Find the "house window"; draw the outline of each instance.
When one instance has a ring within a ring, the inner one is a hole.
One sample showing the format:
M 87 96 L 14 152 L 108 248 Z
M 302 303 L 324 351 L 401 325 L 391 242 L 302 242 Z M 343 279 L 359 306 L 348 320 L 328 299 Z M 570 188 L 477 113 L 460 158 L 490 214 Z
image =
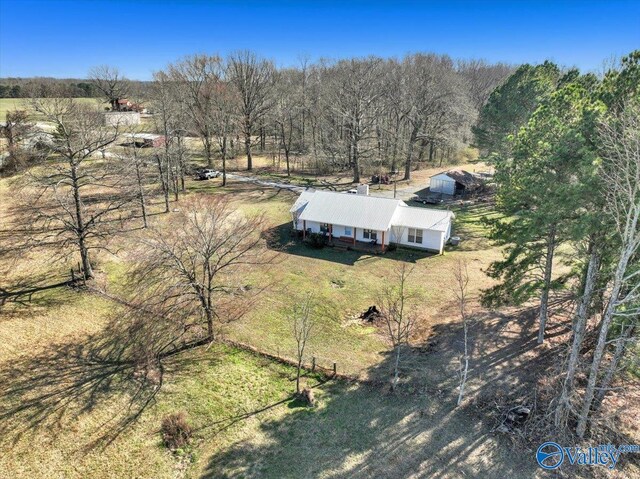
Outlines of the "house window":
M 365 229 L 363 231 L 363 236 L 365 239 L 376 240 L 377 240 L 377 232 L 373 230 Z
M 320 231 L 323 233 L 328 233 L 329 231 L 329 224 L 325 223 L 321 223 L 323 224 L 320 224 Z
M 349 226 L 345 226 L 344 229 L 344 235 L 347 236 L 352 236 L 353 232 L 352 233 L 352 228 Z
M 409 228 L 408 231 L 408 243 L 422 244 L 423 240 L 423 230 L 421 229 Z

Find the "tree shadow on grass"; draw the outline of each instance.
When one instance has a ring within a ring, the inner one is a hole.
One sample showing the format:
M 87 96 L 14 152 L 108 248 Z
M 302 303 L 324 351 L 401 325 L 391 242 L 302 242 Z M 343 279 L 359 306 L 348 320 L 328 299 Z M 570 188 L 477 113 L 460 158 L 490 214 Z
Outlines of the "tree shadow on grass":
M 334 382 L 323 386 L 322 404 L 316 409 L 297 410 L 288 414 L 284 419 L 264 421 L 259 428 L 267 440 L 257 442 L 250 440 L 241 441 L 212 456 L 202 477 L 245 477 L 249 478 L 328 477 L 362 478 L 379 477 L 398 478 L 414 476 L 421 477 L 534 477 L 534 472 L 522 473 L 520 461 L 509 461 L 498 440 L 487 434 L 487 427 L 478 420 L 471 418 L 464 409 L 456 409 L 452 400 L 430 396 L 391 394 L 378 388 L 361 385 L 348 386 L 342 382 Z
M 464 404 L 457 408 L 460 360 L 463 353 L 463 328 L 459 322 L 437 325 L 426 341 L 405 350 L 402 355 L 399 388 L 393 393 L 388 386 L 393 368 L 394 354 L 386 353 L 380 363 L 369 370 L 367 382 L 332 381 L 318 386 L 319 407 L 315 408 L 288 408 L 260 422 L 259 431 L 210 456 L 200 478 L 395 478 L 422 477 L 437 478 L 470 477 L 495 478 L 533 478 L 539 476 L 540 470 L 535 460 L 535 445 L 525 437 L 529 421 L 512 435 L 495 432 L 506 409 L 520 404 L 532 407 L 534 424 L 537 416 L 536 400 L 539 383 L 556 374 L 558 364 L 566 350 L 571 315 L 561 310 L 567 305 L 563 298 L 558 298 L 552 306 L 557 314 L 548 323 L 545 346 L 537 345 L 537 307 L 491 312 L 483 311 L 475 315 L 469 334 L 471 362 Z M 580 476 L 590 475 L 589 470 L 565 467 L 565 473 Z M 531 440 L 536 442 L 541 434 L 553 434 L 536 432 Z M 625 443 L 634 443 L 629 436 Z M 556 436 L 543 440 L 558 440 Z
M 71 281 L 71 275 L 43 273 L 44 274 L 31 274 L 11 278 L 11 283 L 0 283 L 0 320 L 7 319 L 26 318 L 33 314 L 34 309 L 49 308 L 63 304 L 68 300 L 69 296 L 75 294 L 73 286 L 81 284 L 78 276 L 76 282 Z
M 386 353 L 380 363 L 368 371 L 367 381 L 355 383 L 333 381 L 319 386 L 319 408 L 292 409 L 277 418 L 263 421 L 260 426 L 260 438 L 247 438 L 215 454 L 210 458 L 202 477 L 230 478 L 235 477 L 257 478 L 320 477 L 332 478 L 477 477 L 494 478 L 513 477 L 534 478 L 538 472 L 533 453 L 510 446 L 509 437 L 492 432 L 499 417 L 499 411 L 488 413 L 476 404 L 477 399 L 496 393 L 506 395 L 509 405 L 519 404 L 532 396 L 539 377 L 549 373 L 557 347 L 539 348 L 536 343 L 536 309 L 532 308 L 512 313 L 482 313 L 476 317 L 470 332 L 471 361 L 466 401 L 462 407 L 456 407 L 459 379 L 459 366 L 464 346 L 462 325 L 458 322 L 437 325 L 427 341 L 405 349 L 401 357 L 399 389 L 392 393 L 388 385 L 393 371 L 394 354 Z M 550 323 L 549 336 L 565 330 L 567 325 Z
M 127 394 L 131 399 L 129 410 L 120 418 L 110 418 L 111 424 L 104 424 L 101 439 L 108 443 L 117 437 L 119 433 L 135 420 L 154 397 L 158 388 L 145 386 L 129 380 L 133 373 L 133 366 L 127 361 L 122 361 L 117 358 L 106 358 L 87 346 L 68 344 L 53 348 L 37 356 L 21 358 L 9 365 L 5 364 L 0 371 L 0 381 L 6 386 L 0 398 L 3 411 L 0 415 L 0 431 L 3 436 L 12 438 L 17 441 L 28 432 L 61 424 L 66 414 L 70 413 L 76 417 L 89 412 L 117 394 Z
M 164 368 L 162 363 L 170 357 L 173 369 L 181 364 L 170 352 L 159 359 L 143 362 L 134 359 L 132 339 L 122 332 L 107 328 L 106 332 L 91 336 L 81 343 L 54 344 L 36 355 L 25 355 L 0 364 L 0 382 L 3 386 L 0 396 L 0 436 L 15 443 L 26 434 L 48 429 L 55 435 L 56 430 L 63 433 L 68 423 L 94 411 L 103 409 L 112 411 L 114 403 L 118 405 L 114 412 L 110 412 L 103 423 L 97 424 L 86 444 L 77 444 L 88 449 L 99 446 L 107 446 L 138 420 L 145 410 L 154 403 L 163 385 Z

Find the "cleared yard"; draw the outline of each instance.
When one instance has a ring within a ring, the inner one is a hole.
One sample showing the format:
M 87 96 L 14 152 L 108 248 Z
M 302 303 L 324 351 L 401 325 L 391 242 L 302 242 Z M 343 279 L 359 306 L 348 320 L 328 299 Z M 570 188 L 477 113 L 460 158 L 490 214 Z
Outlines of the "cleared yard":
M 258 187 L 254 185 L 233 183 L 227 188 L 221 189 L 216 181 L 194 182 L 192 191 L 206 192 L 214 194 L 231 193 L 238 207 L 248 213 L 264 212 L 271 222 L 273 237 L 269 245 L 282 253 L 276 263 L 256 271 L 254 281 L 261 286 L 270 285 L 260 305 L 241 321 L 230 326 L 228 334 L 232 339 L 258 345 L 269 352 L 292 356 L 295 348 L 291 327 L 286 320 L 285 313 L 297 296 L 312 293 L 325 311 L 310 346 L 310 351 L 325 367 L 337 362 L 339 371 L 366 375 L 368 368 L 378 363 L 388 348 L 383 337 L 375 327 L 364 325 L 357 317 L 369 307 L 380 302 L 379 296 L 390 275 L 401 262 L 407 262 L 415 266 L 410 283 L 421 290 L 420 316 L 424 339 L 429 335 L 433 325 L 456 320 L 455 311 L 450 311 L 454 295 L 450 285 L 453 278 L 453 269 L 459 259 L 467 260 L 473 295 L 490 282 L 481 270 L 499 256 L 499 251 L 481 238 L 483 228 L 479 220 L 485 213 L 492 214 L 487 206 L 469 207 L 456 212 L 460 217 L 456 224 L 456 231 L 469 239 L 469 244 L 465 243 L 441 256 L 408 249 L 401 249 L 381 255 L 373 255 L 355 251 L 342 251 L 327 247 L 320 250 L 312 249 L 291 236 L 291 220 L 288 211 L 297 196 L 287 191 Z
M 457 231 L 468 240 L 440 257 L 403 249 L 380 256 L 326 248 L 314 251 L 290 236 L 288 209 L 296 195 L 237 182 L 223 189 L 214 181 L 188 183 L 189 193 L 231 194 L 236 205 L 246 213 L 265 212 L 273 230 L 267 247 L 280 251 L 278 262 L 255 271 L 246 283 L 269 287 L 252 313 L 227 328 L 226 337 L 292 358 L 295 342 L 284 313 L 295 297 L 311 291 L 324 308 L 308 350 L 324 366 L 337 362 L 339 370 L 374 382 L 329 381 L 316 387 L 319 406 L 311 410 L 292 400 L 294 369 L 218 343 L 164 359 L 161 380 L 157 387 L 137 381 L 137 372 L 110 360 L 119 343 L 106 340 L 105 330 L 121 307 L 95 294 L 60 288 L 35 295 L 31 304 L 3 309 L 0 321 L 0 380 L 4 386 L 0 396 L 0 446 L 9 453 L 0 457 L 0 477 L 116 477 L 247 477 L 252 478 L 317 477 L 443 477 L 535 477 L 540 474 L 531 451 L 514 450 L 503 437 L 490 432 L 494 422 L 483 418 L 472 401 L 462 408 L 454 408 L 461 346 L 460 331 L 450 288 L 453 267 L 460 258 L 468 260 L 473 295 L 488 284 L 482 269 L 500 253 L 483 238 L 482 216 L 494 213 L 486 204 L 457 209 Z M 474 339 L 468 395 L 481 397 L 486 387 L 517 397 L 527 382 L 513 370 L 536 372 L 535 312 L 530 310 L 489 313 L 472 306 L 482 319 L 472 332 Z M 371 304 L 379 304 L 379 294 L 389 272 L 402 261 L 416 266 L 411 282 L 421 290 L 419 337 L 401 360 L 401 391 L 395 395 L 376 381 L 388 381 L 392 366 L 388 345 L 379 326 L 364 323 L 356 317 Z M 184 410 L 195 429 L 194 444 L 177 454 L 170 454 L 162 444 L 159 428 L 163 415 Z M 121 294 L 127 256 L 102 254 L 97 260 L 98 281 L 113 294 Z M 1 265 L 3 287 L 18 278 L 53 269 L 40 255 Z M 8 180 L 0 180 L 0 202 L 12 204 Z M 549 325 L 560 336 L 569 329 L 563 323 Z M 321 377 L 308 377 L 304 381 L 316 386 Z M 151 221 L 162 223 L 166 215 L 153 215 Z M 0 222 L 8 221 L 8 209 L 0 213 Z M 53 268 L 61 276 L 69 265 Z
M 429 384 L 416 380 L 422 389 L 414 390 L 409 382 L 401 395 L 393 395 L 381 388 L 333 381 L 316 388 L 320 407 L 310 410 L 291 400 L 293 369 L 223 346 L 204 347 L 166 360 L 160 389 L 138 387 L 130 369 L 114 370 L 108 361 L 101 361 L 100 331 L 117 307 L 92 295 L 61 289 L 42 304 L 0 323 L 4 341 L 10 342 L 0 358 L 0 379 L 5 386 L 0 401 L 3 416 L 1 445 L 6 452 L 0 460 L 1 477 L 105 477 L 174 477 L 184 472 L 186 477 L 401 477 L 417 472 L 427 476 L 447 470 L 441 477 L 454 477 L 480 470 L 484 477 L 534 477 L 534 468 L 508 458 L 509 448 L 487 432 L 486 425 L 465 410 L 454 410 L 453 377 L 432 371 Z M 196 431 L 193 445 L 176 456 L 168 453 L 161 444 L 159 421 L 166 413 L 185 410 Z M 389 360 L 385 354 L 374 369 L 387 370 Z M 9 331 L 25 330 L 21 338 L 12 340 Z M 410 380 L 417 371 L 402 369 Z M 440 360 L 450 357 L 448 348 Z M 314 385 L 318 378 L 307 378 Z
M 11 452 L 0 459 L 1 477 L 119 478 L 124 477 L 250 477 L 254 478 L 315 477 L 403 477 L 414 473 L 452 477 L 481 472 L 484 477 L 534 477 L 535 469 L 509 457 L 508 447 L 487 433 L 485 425 L 466 411 L 453 409 L 454 394 L 444 393 L 434 388 L 397 395 L 363 385 L 329 382 L 316 389 L 319 405 L 316 409 L 303 408 L 291 398 L 293 369 L 223 346 L 204 347 L 164 361 L 164 372 L 161 389 L 139 388 L 128 370 L 115 372 L 96 355 L 99 333 L 95 333 L 110 308 L 98 301 L 89 318 L 80 312 L 89 308 L 86 294 L 62 291 L 65 306 L 51 306 L 46 317 L 33 311 L 32 321 L 49 321 L 49 327 L 36 333 L 41 346 L 24 355 L 4 354 L 0 361 L 0 378 L 5 386 L 0 399 L 1 409 L 11 415 L 2 417 L 2 448 Z M 162 445 L 158 425 L 164 414 L 185 410 L 196 431 L 193 445 L 176 455 L 169 454 Z M 63 342 L 58 332 L 61 327 L 75 329 L 75 336 Z M 19 323 L 4 324 L 0 327 L 19 327 Z M 434 374 L 432 381 L 442 380 L 442 375 Z M 378 367 L 387 368 L 385 358 Z M 307 378 L 314 385 L 318 379 Z M 51 345 L 43 346 L 49 337 Z

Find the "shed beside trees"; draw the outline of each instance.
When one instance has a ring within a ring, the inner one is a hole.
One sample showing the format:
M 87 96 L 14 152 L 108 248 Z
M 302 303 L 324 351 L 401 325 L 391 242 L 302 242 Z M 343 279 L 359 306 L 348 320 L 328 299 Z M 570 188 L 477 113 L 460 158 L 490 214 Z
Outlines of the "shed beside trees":
M 463 170 L 459 169 L 453 169 L 430 177 L 430 192 L 451 195 L 460 194 L 477 189 L 484 183 L 484 179 L 481 175 Z

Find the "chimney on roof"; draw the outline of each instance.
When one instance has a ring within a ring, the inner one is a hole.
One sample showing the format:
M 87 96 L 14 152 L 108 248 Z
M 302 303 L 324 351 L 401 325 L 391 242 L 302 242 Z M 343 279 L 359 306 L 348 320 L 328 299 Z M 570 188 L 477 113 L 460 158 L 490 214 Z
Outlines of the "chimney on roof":
M 363 195 L 368 196 L 369 194 L 369 185 L 367 184 L 359 184 L 356 189 L 358 195 Z

